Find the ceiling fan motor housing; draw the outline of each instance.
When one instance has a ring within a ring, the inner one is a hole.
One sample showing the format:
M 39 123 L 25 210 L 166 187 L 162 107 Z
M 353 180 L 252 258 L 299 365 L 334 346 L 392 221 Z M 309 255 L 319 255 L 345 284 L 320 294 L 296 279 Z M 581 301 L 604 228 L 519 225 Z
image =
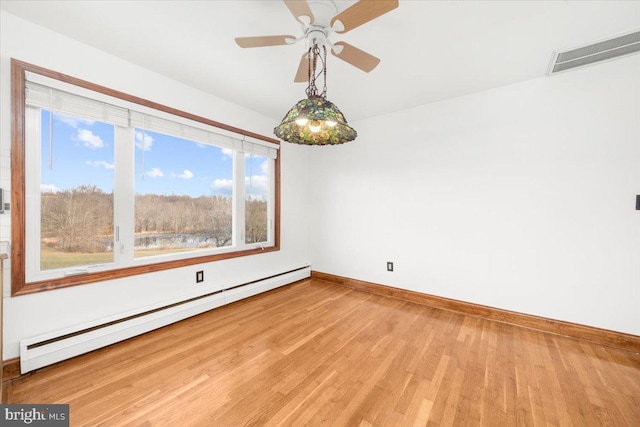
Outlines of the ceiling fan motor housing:
M 372 71 L 379 63 L 380 59 L 343 41 L 332 43 L 329 38 L 333 32 L 344 34 L 393 10 L 398 7 L 398 0 L 359 0 L 342 10 L 334 0 L 283 0 L 286 6 L 297 21 L 301 24 L 303 33 L 299 38 L 292 35 L 261 36 L 247 37 L 236 37 L 235 41 L 241 48 L 250 48 L 293 44 L 304 39 L 306 43 L 306 50 L 318 46 L 326 47 L 338 58 L 366 72 Z M 300 82 L 305 81 L 305 71 L 309 56 L 305 53 L 301 58 L 297 73 L 294 82 Z
M 311 25 L 307 30 L 305 34 L 307 45 L 307 49 L 314 46 L 325 46 L 328 48 L 334 47 L 328 39 L 328 30 L 324 28 L 313 25 Z

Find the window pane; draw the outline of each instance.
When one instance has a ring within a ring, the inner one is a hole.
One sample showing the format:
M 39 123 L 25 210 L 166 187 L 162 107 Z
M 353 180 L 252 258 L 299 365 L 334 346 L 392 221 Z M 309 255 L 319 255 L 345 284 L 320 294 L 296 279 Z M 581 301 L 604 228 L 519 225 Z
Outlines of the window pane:
M 246 155 L 245 160 L 245 243 L 255 243 L 266 242 L 268 239 L 268 206 L 269 184 L 269 167 L 270 161 L 266 156 Z
M 42 110 L 41 115 L 41 180 L 40 184 L 41 204 L 41 245 L 40 270 L 46 270 L 113 262 L 113 211 L 114 155 L 114 126 L 100 122 Z
M 228 246 L 232 245 L 232 203 L 233 151 L 146 130 L 136 129 L 135 134 L 135 239 L 134 254 L 136 258 L 202 249 Z

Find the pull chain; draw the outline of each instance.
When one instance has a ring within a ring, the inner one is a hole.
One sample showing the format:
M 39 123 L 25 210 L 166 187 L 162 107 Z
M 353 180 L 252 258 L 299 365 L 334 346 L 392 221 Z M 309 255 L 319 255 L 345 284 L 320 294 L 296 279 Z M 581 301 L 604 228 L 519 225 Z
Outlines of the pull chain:
M 51 88 L 49 91 L 49 101 L 50 105 L 49 112 L 49 170 L 53 170 L 53 116 L 54 112 L 53 103 L 53 91 Z
M 142 165 L 141 178 L 144 182 L 145 174 L 145 152 L 146 132 L 145 134 L 146 128 L 146 115 L 143 115 L 143 129 L 141 133 L 141 140 L 142 138 L 141 144 L 142 148 L 141 161 Z

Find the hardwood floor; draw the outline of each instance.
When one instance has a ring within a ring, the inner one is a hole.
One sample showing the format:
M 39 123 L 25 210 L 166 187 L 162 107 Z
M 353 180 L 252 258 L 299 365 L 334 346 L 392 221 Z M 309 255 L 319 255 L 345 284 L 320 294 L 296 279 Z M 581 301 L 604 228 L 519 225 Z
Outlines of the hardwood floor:
M 8 383 L 7 403 L 70 403 L 71 426 L 240 426 L 244 425 L 419 426 L 456 425 L 514 426 L 518 425 L 593 426 L 597 425 L 640 426 L 640 354 L 633 353 L 349 289 L 313 278 L 188 319 L 154 332 L 35 372 Z

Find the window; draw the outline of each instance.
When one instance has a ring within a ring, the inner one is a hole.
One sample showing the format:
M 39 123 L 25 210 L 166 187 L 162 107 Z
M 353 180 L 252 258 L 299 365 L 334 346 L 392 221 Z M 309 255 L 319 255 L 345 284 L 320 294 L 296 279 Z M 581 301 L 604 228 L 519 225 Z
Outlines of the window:
M 34 116 L 29 129 L 30 140 L 40 137 L 39 150 L 28 150 L 28 155 L 36 159 L 40 157 L 39 199 L 32 199 L 28 204 L 29 210 L 40 211 L 39 222 L 34 218 L 38 215 L 32 214 L 28 224 L 39 225 L 39 234 L 27 237 L 35 242 L 39 240 L 40 256 L 36 255 L 37 251 L 32 251 L 33 257 L 39 259 L 39 270 L 45 271 L 75 267 L 101 264 L 114 261 L 113 248 L 114 213 L 113 198 L 114 168 L 114 126 L 103 122 L 88 120 L 43 109 L 31 109 L 30 114 L 39 114 L 40 122 Z
M 135 208 L 134 257 L 139 258 L 149 256 L 210 248 L 230 247 L 233 243 L 233 150 L 226 149 L 140 129 L 135 129 Z
M 12 59 L 14 94 L 14 123 L 12 153 L 13 208 L 12 215 L 12 290 L 15 295 L 121 277 L 279 249 L 279 161 L 277 141 L 27 64 Z
M 269 232 L 271 228 L 272 219 L 269 215 L 268 202 L 272 197 L 270 195 L 269 158 L 262 156 L 256 156 L 250 155 L 245 157 L 245 243 L 264 243 L 269 241 Z

